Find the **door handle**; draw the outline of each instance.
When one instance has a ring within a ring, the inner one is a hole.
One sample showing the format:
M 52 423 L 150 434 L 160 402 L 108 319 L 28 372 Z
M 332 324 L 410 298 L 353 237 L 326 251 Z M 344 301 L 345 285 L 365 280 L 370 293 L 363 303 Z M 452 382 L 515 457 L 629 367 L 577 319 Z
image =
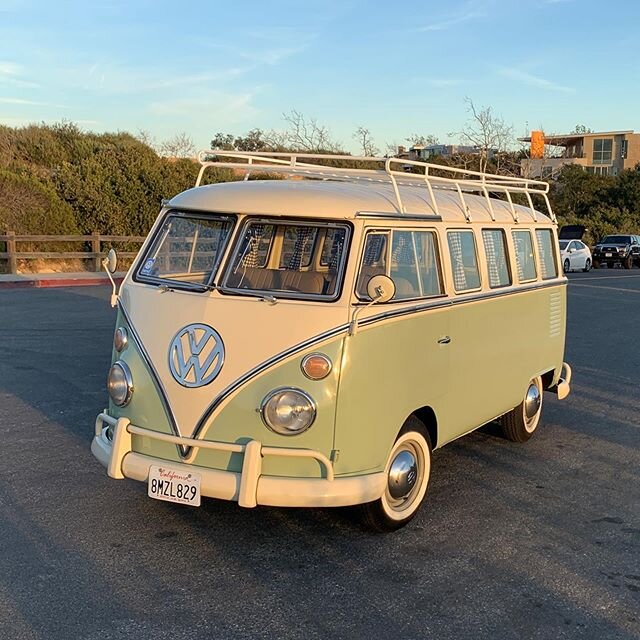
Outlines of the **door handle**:
M 440 344 L 449 344 L 451 341 L 451 337 L 449 336 L 444 336 L 437 341 L 439 345 Z

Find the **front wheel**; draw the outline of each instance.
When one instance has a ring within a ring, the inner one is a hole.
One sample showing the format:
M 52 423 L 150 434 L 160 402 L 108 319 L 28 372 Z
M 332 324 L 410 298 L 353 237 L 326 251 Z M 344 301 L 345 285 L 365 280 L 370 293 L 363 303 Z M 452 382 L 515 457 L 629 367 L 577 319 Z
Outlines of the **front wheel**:
M 629 255 L 623 263 L 625 269 L 632 269 L 633 265 L 633 257 Z
M 585 264 L 585 268 L 584 266 L 583 272 L 589 272 L 591 269 L 591 260 L 588 258 L 587 257 Z
M 524 442 L 530 439 L 537 428 L 539 424 L 542 411 L 543 399 L 543 393 L 542 378 L 539 376 L 529 382 L 522 402 L 516 407 L 506 414 L 501 417 L 500 421 L 504 435 L 508 439 L 515 442 Z
M 360 506 L 361 517 L 364 525 L 370 529 L 381 532 L 394 531 L 404 526 L 414 517 L 423 501 L 429 484 L 431 465 L 431 448 L 424 424 L 413 415 L 405 423 L 391 451 L 385 469 L 386 482 L 383 495 L 377 500 Z
M 568 273 L 570 270 L 570 263 L 569 259 L 565 259 L 563 266 L 564 273 Z

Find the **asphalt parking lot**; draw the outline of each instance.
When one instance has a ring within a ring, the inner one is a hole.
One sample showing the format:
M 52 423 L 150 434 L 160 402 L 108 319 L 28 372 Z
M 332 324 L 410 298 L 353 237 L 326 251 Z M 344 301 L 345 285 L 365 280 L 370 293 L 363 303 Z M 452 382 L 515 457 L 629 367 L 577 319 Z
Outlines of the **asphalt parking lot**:
M 467 638 L 472 639 L 639 638 L 640 630 L 640 269 L 570 274 L 567 358 L 574 368 L 573 394 L 563 403 L 547 393 L 543 428 L 524 446 L 503 440 L 491 425 L 436 452 L 430 493 L 420 514 L 407 528 L 390 535 L 372 535 L 361 529 L 346 510 L 239 509 L 235 504 L 207 500 L 199 510 L 150 500 L 142 483 L 110 480 L 89 451 L 95 414 L 106 405 L 104 382 L 109 363 L 114 315 L 108 304 L 108 288 L 0 291 L 0 618 L 0 639 L 230 638 Z

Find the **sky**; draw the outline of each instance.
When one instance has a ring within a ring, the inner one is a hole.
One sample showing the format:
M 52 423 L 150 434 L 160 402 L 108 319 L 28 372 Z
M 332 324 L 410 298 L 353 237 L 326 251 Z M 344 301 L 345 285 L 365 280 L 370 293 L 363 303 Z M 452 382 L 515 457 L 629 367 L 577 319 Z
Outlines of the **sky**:
M 521 135 L 540 127 L 551 133 L 565 133 L 581 123 L 597 131 L 640 128 L 640 3 L 633 0 L 430 0 L 387 3 L 359 0 L 237 1 L 96 0 L 92 2 L 0 0 L 0 123 L 17 127 L 34 122 L 73 121 L 87 131 L 148 131 L 158 142 L 185 131 L 200 148 L 207 148 L 216 131 L 241 135 L 253 128 L 285 129 L 283 114 L 294 109 L 324 125 L 346 149 L 357 152 L 356 128 L 367 127 L 380 150 L 415 134 L 437 136 L 441 142 L 456 142 L 469 116 L 464 98 L 471 98 L 477 106 L 489 106 Z

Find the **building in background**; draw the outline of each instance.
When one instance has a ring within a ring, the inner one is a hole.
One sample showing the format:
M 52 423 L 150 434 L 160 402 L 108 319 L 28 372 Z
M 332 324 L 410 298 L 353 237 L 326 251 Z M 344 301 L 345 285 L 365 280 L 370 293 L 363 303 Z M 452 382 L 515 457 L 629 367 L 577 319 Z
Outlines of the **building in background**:
M 481 149 L 475 146 L 459 145 L 429 144 L 431 145 L 413 145 L 407 150 L 404 146 L 399 146 L 396 157 L 412 160 L 428 161 L 436 157 L 451 158 L 457 155 L 481 155 Z M 493 157 L 497 151 L 496 149 L 490 149 L 488 155 L 489 158 Z
M 599 175 L 616 175 L 622 170 L 635 167 L 640 161 L 640 134 L 630 130 L 621 131 L 574 133 L 559 135 L 546 135 L 540 131 L 532 131 L 529 137 L 519 138 L 519 141 L 530 144 L 529 157 L 521 161 L 521 176 L 531 178 L 555 178 L 565 164 L 576 164 L 583 167 L 586 171 Z

